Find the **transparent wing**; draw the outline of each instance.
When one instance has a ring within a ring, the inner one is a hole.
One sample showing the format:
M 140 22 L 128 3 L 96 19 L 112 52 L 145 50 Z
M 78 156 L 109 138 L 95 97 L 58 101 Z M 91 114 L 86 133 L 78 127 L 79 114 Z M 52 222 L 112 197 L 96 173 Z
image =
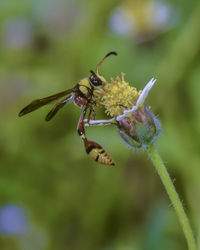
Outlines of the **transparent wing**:
M 71 93 L 76 91 L 76 88 L 71 88 L 73 89 L 69 89 L 59 93 L 52 95 L 51 96 L 40 99 L 35 100 L 33 101 L 19 112 L 19 115 L 20 117 L 33 111 L 40 108 L 41 107 L 54 101 L 55 100 L 57 100 L 64 96 L 65 96 Z
M 45 119 L 46 121 L 50 121 L 61 108 L 65 105 L 69 103 L 73 100 L 74 95 L 72 93 L 70 96 L 64 99 L 55 105 L 51 111 L 50 109 L 50 111 L 47 115 Z

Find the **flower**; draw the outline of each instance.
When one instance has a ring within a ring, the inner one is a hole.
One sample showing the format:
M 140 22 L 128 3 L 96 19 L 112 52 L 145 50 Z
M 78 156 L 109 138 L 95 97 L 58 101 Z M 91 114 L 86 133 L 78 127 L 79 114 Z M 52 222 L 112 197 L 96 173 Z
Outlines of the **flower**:
M 129 110 L 125 110 L 121 116 L 120 114 L 117 118 L 118 121 L 122 119 L 127 115 L 132 112 L 137 110 L 144 102 L 146 98 L 148 95 L 148 94 L 156 81 L 156 79 L 152 78 L 146 85 L 144 89 L 141 92 L 140 96 L 138 98 L 135 106 L 131 106 L 133 107 Z
M 120 115 L 122 115 L 125 110 L 129 109 L 136 104 L 141 92 L 139 91 L 134 87 L 130 86 L 128 82 L 125 81 L 124 77 L 125 73 L 121 73 L 121 79 L 119 76 L 115 78 L 117 79 L 111 78 L 111 83 L 107 83 L 104 85 L 104 89 L 102 89 L 98 90 L 94 93 L 100 97 L 100 104 L 104 106 L 106 114 L 111 116 L 113 117 L 117 117 Z
M 147 106 L 144 102 L 156 81 L 153 77 L 150 81 L 149 81 L 142 91 L 138 91 L 135 87 L 130 86 L 128 82 L 126 82 L 124 78 L 124 74 L 122 72 L 121 77 L 116 77 L 116 79 L 111 78 L 111 83 L 104 82 L 103 89 L 96 90 L 95 94 L 99 101 L 99 104 L 105 108 L 105 112 L 113 118 L 109 120 L 90 121 L 91 125 L 99 124 L 103 125 L 116 124 L 119 134 L 123 141 L 131 147 L 138 148 L 145 147 L 150 144 L 152 144 L 155 140 L 161 133 L 161 126 L 159 121 L 156 117 Z

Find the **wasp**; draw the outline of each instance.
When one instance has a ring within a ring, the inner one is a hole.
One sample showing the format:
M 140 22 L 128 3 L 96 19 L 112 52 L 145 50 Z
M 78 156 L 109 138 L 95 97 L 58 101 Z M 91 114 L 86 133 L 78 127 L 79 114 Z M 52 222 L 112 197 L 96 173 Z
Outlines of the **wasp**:
M 94 107 L 98 105 L 94 97 L 94 91 L 99 88 L 104 84 L 105 86 L 106 81 L 104 77 L 100 75 L 98 71 L 100 66 L 108 56 L 113 55 L 118 55 L 113 51 L 106 54 L 103 58 L 98 64 L 96 68 L 96 72 L 90 69 L 90 76 L 79 80 L 77 84 L 72 88 L 56 94 L 40 99 L 35 100 L 33 101 L 19 112 L 20 117 L 38 109 L 44 106 L 57 100 L 59 101 L 55 105 L 46 116 L 45 120 L 49 121 L 55 116 L 57 112 L 67 104 L 72 102 L 83 110 L 78 123 L 77 130 L 78 134 L 81 138 L 83 140 L 85 149 L 90 158 L 99 163 L 110 166 L 115 164 L 111 157 L 101 145 L 96 142 L 88 140 L 85 131 L 85 118 L 87 113 L 88 113 L 87 121 L 88 125 L 92 114 L 95 120 L 95 112 Z

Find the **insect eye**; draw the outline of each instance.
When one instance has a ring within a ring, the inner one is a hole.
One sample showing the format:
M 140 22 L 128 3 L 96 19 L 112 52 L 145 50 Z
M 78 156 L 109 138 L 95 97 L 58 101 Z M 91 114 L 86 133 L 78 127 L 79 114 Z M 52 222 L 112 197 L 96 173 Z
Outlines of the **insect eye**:
M 102 82 L 100 78 L 92 71 L 91 72 L 90 70 L 91 74 L 89 78 L 90 82 L 95 86 L 99 86 L 102 85 Z

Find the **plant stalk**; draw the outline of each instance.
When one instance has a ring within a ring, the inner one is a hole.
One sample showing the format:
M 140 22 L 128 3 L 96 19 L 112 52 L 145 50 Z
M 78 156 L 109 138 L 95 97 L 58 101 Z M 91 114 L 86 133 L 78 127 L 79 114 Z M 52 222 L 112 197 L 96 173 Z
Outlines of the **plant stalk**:
M 176 191 L 173 183 L 165 166 L 154 144 L 153 144 L 146 146 L 146 150 L 154 165 L 158 173 L 167 192 L 172 203 L 181 225 L 188 245 L 188 249 L 191 250 L 197 250 L 197 249 L 194 237 L 191 228 L 189 221 L 185 212 L 182 204 L 177 192 Z

